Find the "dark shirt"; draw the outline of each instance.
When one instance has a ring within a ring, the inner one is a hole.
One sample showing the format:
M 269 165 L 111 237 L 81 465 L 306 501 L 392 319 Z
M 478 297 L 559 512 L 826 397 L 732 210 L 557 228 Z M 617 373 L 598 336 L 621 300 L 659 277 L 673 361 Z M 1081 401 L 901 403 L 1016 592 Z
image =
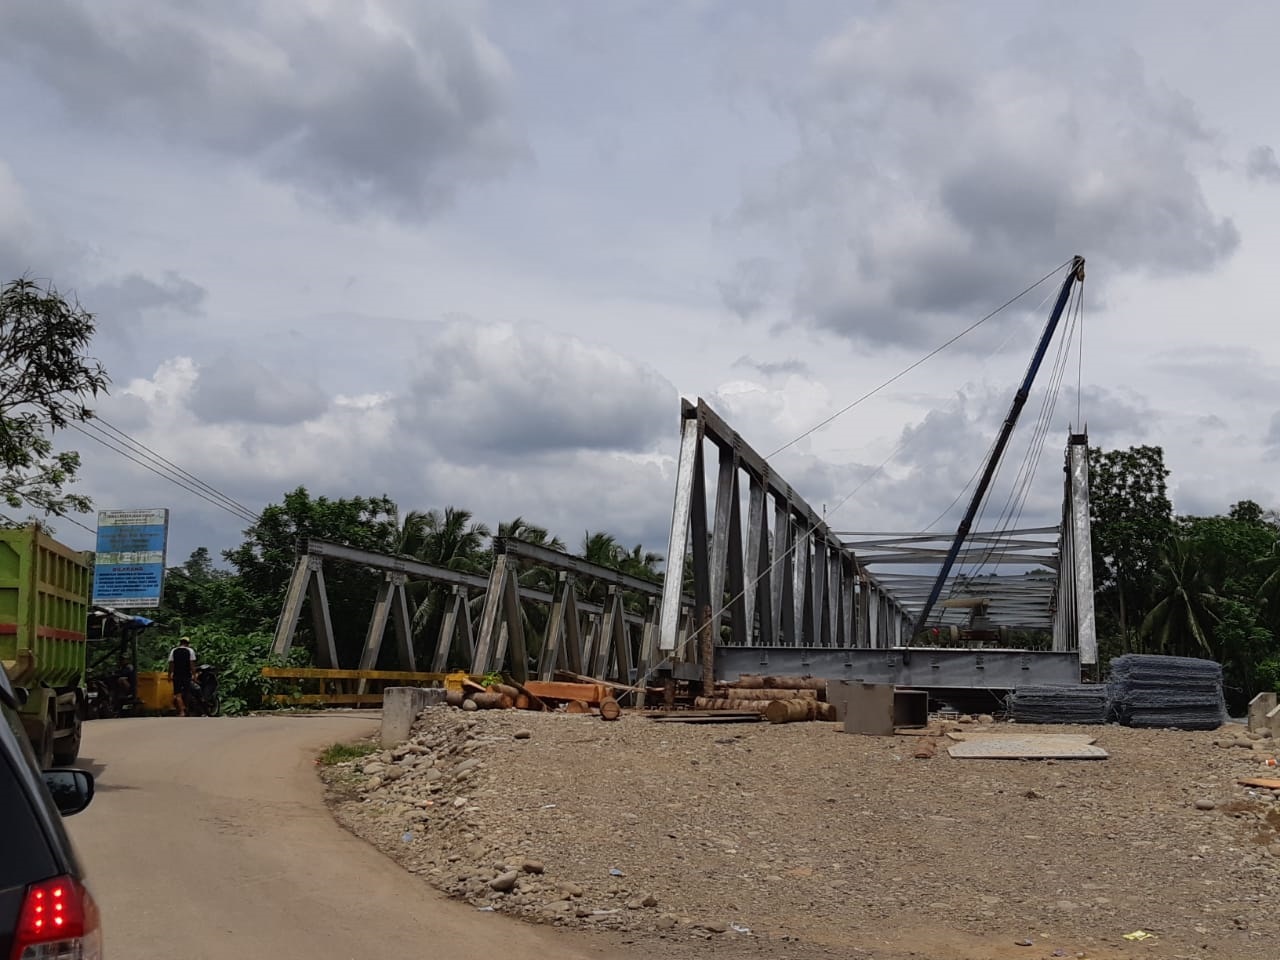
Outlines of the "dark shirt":
M 171 651 L 169 659 L 175 681 L 185 681 L 190 680 L 193 672 L 193 665 L 196 653 L 190 647 L 178 646 Z

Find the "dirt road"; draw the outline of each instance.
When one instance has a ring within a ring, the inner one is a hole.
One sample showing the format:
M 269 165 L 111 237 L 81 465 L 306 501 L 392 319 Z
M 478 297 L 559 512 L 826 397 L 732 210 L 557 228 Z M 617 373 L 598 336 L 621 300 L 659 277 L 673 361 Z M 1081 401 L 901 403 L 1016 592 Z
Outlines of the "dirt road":
M 238 960 L 247 956 L 284 960 L 362 960 L 397 955 L 447 955 L 453 960 L 490 960 L 498 941 L 507 960 L 544 960 L 548 955 L 577 960 L 606 956 L 581 939 L 538 929 L 439 897 L 372 848 L 339 828 L 323 805 L 312 759 L 324 745 L 365 735 L 376 729 L 371 719 L 323 716 L 237 719 L 136 719 L 96 721 L 86 726 L 82 765 L 97 775 L 98 793 L 90 810 L 67 821 L 103 911 L 108 955 L 142 960 L 166 960 L 178 954 L 191 960 Z

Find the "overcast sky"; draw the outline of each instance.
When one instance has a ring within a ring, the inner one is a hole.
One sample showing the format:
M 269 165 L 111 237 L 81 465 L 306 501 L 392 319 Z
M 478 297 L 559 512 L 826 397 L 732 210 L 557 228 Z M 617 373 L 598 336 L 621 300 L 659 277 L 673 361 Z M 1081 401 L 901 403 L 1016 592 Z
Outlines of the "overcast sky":
M 1280 246 L 1280 123 L 1269 100 L 1280 9 L 1275 3 L 786 3 L 739 0 L 428 2 L 424 0 L 229 0 L 218 2 L 7 0 L 0 7 L 0 275 L 49 277 L 99 315 L 97 350 L 114 380 L 101 414 L 181 467 L 257 510 L 299 484 L 329 496 L 389 494 L 406 509 L 464 505 L 492 526 L 519 513 L 576 545 L 587 528 L 665 552 L 681 396 L 707 398 L 760 452 L 769 453 L 893 374 L 1078 252 L 1087 258 L 1081 410 L 1095 445 L 1163 444 L 1177 510 L 1212 513 L 1245 496 L 1280 507 L 1280 339 L 1272 335 L 1272 263 Z M 958 494 L 986 453 L 1047 313 L 1048 284 L 973 335 L 777 458 L 776 468 L 819 509 L 840 502 L 893 452 L 889 464 L 829 517 L 836 529 L 910 529 L 930 523 Z M 172 560 L 203 544 L 217 550 L 236 544 L 243 522 L 73 433 L 85 462 L 81 486 L 102 508 L 170 507 Z M 1077 416 L 1077 365 L 1072 357 L 1024 520 L 1055 522 L 1066 433 Z M 89 548 L 90 535 L 61 521 L 62 539 Z

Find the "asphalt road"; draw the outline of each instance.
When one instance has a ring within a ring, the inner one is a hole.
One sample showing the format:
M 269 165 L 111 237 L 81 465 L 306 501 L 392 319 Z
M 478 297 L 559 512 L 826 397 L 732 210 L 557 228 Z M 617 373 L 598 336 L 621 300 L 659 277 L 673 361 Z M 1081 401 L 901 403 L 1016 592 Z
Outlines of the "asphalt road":
M 448 957 L 452 960 L 547 960 L 595 960 L 607 956 L 579 938 L 523 924 L 447 900 L 335 824 L 323 804 L 313 758 L 325 745 L 371 733 L 377 726 L 369 718 L 327 716 L 230 719 L 174 718 L 99 720 L 86 725 L 81 765 L 97 775 L 98 793 L 89 809 L 67 821 L 103 913 L 106 956 L 145 960 L 240 960 L 257 957 L 285 960 L 382 960 L 388 957 Z

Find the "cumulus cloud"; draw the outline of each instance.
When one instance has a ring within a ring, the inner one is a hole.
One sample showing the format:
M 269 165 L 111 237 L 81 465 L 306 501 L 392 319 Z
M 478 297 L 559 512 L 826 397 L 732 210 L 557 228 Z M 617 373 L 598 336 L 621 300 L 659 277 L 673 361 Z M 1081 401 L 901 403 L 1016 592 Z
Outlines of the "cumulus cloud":
M 257 423 L 285 426 L 313 419 L 328 409 L 328 399 L 317 385 L 300 381 L 270 370 L 253 358 L 224 354 L 210 363 L 201 365 L 190 394 L 189 405 L 196 417 L 205 423 Z
M 674 428 L 679 415 L 675 388 L 650 368 L 603 347 L 545 331 L 459 321 L 449 325 L 427 349 L 402 410 L 406 430 L 429 439 L 438 449 L 463 458 L 471 455 L 520 457 L 532 454 L 579 450 L 643 451 Z
M 1259 180 L 1271 183 L 1280 183 L 1280 163 L 1277 159 L 1274 149 L 1270 146 L 1260 145 L 1251 150 L 1248 156 L 1246 164 L 1246 171 L 1249 178 L 1253 180 Z
M 76 118 L 193 145 L 253 163 L 268 175 L 353 213 L 370 207 L 404 218 L 424 217 L 449 201 L 458 183 L 501 175 L 527 151 L 507 112 L 510 71 L 503 54 L 485 37 L 471 3 L 372 0 L 357 5 L 328 0 L 303 5 L 280 0 L 199 5 L 128 0 L 108 6 L 60 0 L 12 0 L 0 6 L 0 54 L 18 62 L 53 90 Z
M 1214 142 L 1188 99 L 1151 81 L 1133 52 L 1073 48 L 1069 39 L 1053 39 L 1062 56 L 1047 60 L 1031 54 L 1032 42 L 1002 44 L 991 38 L 984 18 L 939 18 L 929 5 L 894 5 L 855 20 L 818 47 L 801 82 L 782 100 L 802 139 L 798 152 L 769 179 L 746 191 L 736 218 L 747 235 L 797 237 L 789 282 L 797 317 L 858 340 L 882 344 L 921 345 L 954 328 L 957 317 L 982 315 L 1052 266 L 1078 253 L 1096 259 L 1110 271 L 1160 274 L 1207 271 L 1231 255 L 1240 242 L 1234 222 L 1209 206 L 1197 173 L 1197 160 Z M 740 297 L 725 299 L 732 308 L 757 301 Z
M 108 421 L 237 500 L 257 510 L 300 483 L 318 495 L 388 494 L 406 510 L 462 505 L 493 526 L 518 514 L 548 527 L 573 544 L 586 529 L 610 531 L 624 541 L 660 551 L 665 547 L 678 434 L 678 399 L 673 388 L 651 370 L 606 349 L 532 329 L 458 323 L 442 327 L 428 347 L 418 377 L 377 394 L 332 397 L 244 356 L 229 353 L 208 364 L 181 357 L 163 362 L 152 375 L 118 384 L 99 410 Z M 234 542 L 244 522 L 79 435 L 61 438 L 81 451 L 100 506 L 169 505 L 175 510 L 175 555 L 190 552 L 210 530 L 221 531 L 213 546 Z

